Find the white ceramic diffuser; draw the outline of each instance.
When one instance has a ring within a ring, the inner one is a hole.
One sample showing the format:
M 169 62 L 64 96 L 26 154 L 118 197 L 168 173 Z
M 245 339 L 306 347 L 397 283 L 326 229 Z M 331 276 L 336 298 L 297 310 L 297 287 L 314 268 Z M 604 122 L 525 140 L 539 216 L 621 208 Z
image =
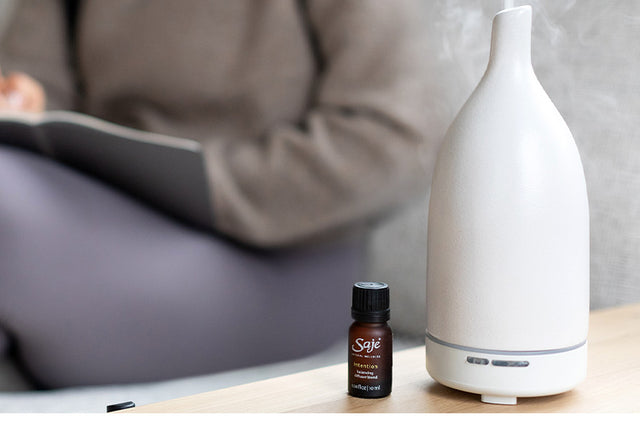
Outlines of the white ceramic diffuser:
M 522 6 L 501 11 L 494 17 L 489 64 L 483 78 L 450 127 L 439 153 L 433 179 L 429 209 L 426 356 L 428 373 L 436 380 L 449 387 L 480 394 L 483 402 L 515 404 L 518 397 L 550 395 L 570 390 L 586 376 L 586 369 L 589 298 L 589 215 L 585 179 L 578 151 L 569 129 L 536 78 L 531 63 L 531 6 Z

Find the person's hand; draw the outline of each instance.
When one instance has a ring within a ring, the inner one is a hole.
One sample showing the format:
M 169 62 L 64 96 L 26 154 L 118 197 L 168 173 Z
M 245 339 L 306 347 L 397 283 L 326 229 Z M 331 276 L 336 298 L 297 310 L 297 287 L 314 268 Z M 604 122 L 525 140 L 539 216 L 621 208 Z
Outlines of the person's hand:
M 0 111 L 9 111 L 42 112 L 45 106 L 46 96 L 42 85 L 37 81 L 31 77 L 23 73 L 12 73 L 5 77 L 0 73 Z

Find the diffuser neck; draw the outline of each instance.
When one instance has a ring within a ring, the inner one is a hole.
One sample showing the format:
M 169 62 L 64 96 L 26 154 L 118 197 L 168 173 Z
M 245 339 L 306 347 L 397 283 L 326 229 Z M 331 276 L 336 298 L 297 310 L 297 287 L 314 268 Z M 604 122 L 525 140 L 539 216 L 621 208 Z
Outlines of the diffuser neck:
M 530 6 L 522 6 L 513 8 L 506 9 L 496 14 L 493 20 L 492 29 L 491 50 L 489 64 L 489 68 L 497 68 L 511 70 L 515 71 L 532 69 L 531 60 L 531 42 L 532 10 Z

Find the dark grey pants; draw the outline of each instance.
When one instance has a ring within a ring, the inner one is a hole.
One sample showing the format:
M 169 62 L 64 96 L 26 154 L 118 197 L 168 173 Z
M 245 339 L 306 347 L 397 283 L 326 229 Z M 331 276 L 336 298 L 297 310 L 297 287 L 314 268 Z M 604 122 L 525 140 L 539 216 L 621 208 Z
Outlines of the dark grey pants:
M 346 333 L 349 322 L 350 287 L 360 274 L 361 242 L 350 242 L 315 248 L 270 252 L 251 251 L 180 223 L 95 180 L 37 155 L 0 146 L 0 347 L 7 342 L 26 371 L 42 388 L 147 381 L 208 373 L 303 356 L 322 349 Z

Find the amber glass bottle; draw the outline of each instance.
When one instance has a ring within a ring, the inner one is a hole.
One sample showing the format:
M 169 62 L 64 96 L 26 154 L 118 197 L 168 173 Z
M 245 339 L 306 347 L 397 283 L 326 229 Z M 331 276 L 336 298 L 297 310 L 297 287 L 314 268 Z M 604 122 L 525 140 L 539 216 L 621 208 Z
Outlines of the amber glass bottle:
M 387 284 L 379 282 L 357 282 L 353 288 L 351 314 L 354 321 L 349 330 L 348 367 L 348 393 L 353 396 L 363 398 L 379 398 L 391 394 L 392 376 L 392 332 L 387 322 L 390 318 L 389 301 L 389 288 Z

